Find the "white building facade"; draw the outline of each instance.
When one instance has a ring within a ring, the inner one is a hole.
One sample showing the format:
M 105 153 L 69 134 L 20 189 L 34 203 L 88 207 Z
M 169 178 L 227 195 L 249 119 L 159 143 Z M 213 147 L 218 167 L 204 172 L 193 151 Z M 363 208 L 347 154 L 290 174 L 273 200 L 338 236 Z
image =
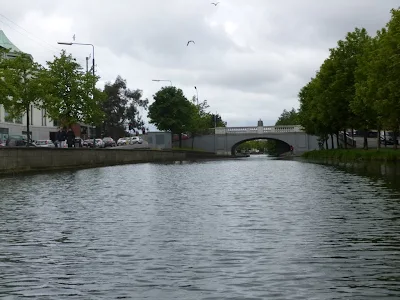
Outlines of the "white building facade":
M 53 139 L 58 129 L 57 122 L 50 119 L 46 116 L 45 110 L 40 110 L 31 105 L 30 112 L 30 135 L 33 140 Z M 20 135 L 27 136 L 27 131 L 26 114 L 19 118 L 15 119 L 10 118 L 7 112 L 1 104 L 0 107 L 0 140 L 6 140 L 11 135 Z
M 53 135 L 57 132 L 57 123 L 47 117 L 45 110 L 38 109 L 31 105 L 30 110 L 30 135 L 33 140 L 46 139 L 54 139 Z M 0 103 L 0 140 L 6 140 L 11 135 L 20 135 L 27 136 L 26 114 L 16 119 L 10 117 L 4 107 Z M 10 51 L 5 55 L 11 59 L 21 52 L 6 36 L 2 30 L 0 30 L 0 48 L 4 48 Z

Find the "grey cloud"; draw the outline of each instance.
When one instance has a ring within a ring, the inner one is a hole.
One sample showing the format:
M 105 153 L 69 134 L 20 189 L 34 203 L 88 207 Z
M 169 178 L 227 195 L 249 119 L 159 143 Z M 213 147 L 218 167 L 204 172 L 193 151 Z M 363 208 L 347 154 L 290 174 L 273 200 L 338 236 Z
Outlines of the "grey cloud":
M 381 1 L 373 0 L 360 0 L 318 1 L 308 0 L 298 1 L 290 0 L 285 2 L 285 6 L 278 4 L 265 5 L 263 11 L 267 17 L 261 22 L 265 22 L 271 25 L 275 30 L 268 32 L 261 32 L 261 37 L 266 40 L 275 42 L 278 45 L 285 47 L 290 45 L 301 47 L 335 47 L 338 40 L 344 38 L 347 32 L 354 30 L 355 27 L 364 27 L 373 35 L 377 30 L 384 27 L 389 18 L 390 9 L 399 6 L 398 1 L 394 0 Z
M 162 85 L 150 81 L 154 78 L 171 79 L 175 85 L 184 89 L 189 98 L 194 94 L 193 85 L 199 86 L 201 98 L 210 100 L 210 106 L 229 118 L 229 124 L 253 124 L 260 118 L 271 120 L 278 117 L 282 110 L 298 106 L 297 97 L 298 91 L 314 74 L 328 54 L 328 49 L 355 27 L 365 27 L 371 34 L 383 27 L 390 17 L 389 10 L 399 5 L 397 0 L 323 0 L 294 0 L 276 1 L 254 0 L 235 0 L 223 1 L 216 7 L 204 0 L 118 0 L 114 1 L 100 0 L 14 0 L 2 8 L 2 13 L 17 23 L 22 22 L 28 13 L 37 12 L 44 18 L 55 17 L 69 18 L 73 20 L 71 32 L 59 32 L 51 28 L 39 28 L 34 24 L 25 24 L 26 29 L 54 44 L 61 39 L 70 39 L 75 32 L 78 42 L 90 42 L 96 45 L 96 59 L 103 81 L 113 81 L 118 74 L 127 79 L 130 86 L 142 89 L 146 95 L 153 95 Z M 19 48 L 29 51 L 35 57 L 52 59 L 40 46 L 33 47 L 18 43 Z M 236 23 L 237 29 L 230 35 L 223 29 L 224 22 Z M 70 47 L 69 51 L 83 58 L 89 50 Z M 196 45 L 186 46 L 186 42 L 191 39 L 196 40 Z M 211 20 L 216 22 L 210 27 Z
M 119 22 L 97 22 L 91 25 L 91 20 L 85 20 L 86 26 L 92 29 L 93 35 L 99 46 L 111 48 L 114 53 L 126 54 L 136 59 L 142 60 L 153 66 L 168 68 L 209 68 L 218 65 L 220 58 L 231 49 L 239 49 L 228 37 L 221 27 L 211 28 L 204 22 L 207 14 L 211 15 L 211 11 L 204 9 L 207 5 L 192 5 L 186 1 L 173 1 L 163 2 L 151 1 L 134 1 L 135 5 L 141 2 L 141 10 L 135 10 L 129 9 L 129 5 L 120 5 L 115 8 L 111 7 L 107 14 L 114 14 L 118 16 Z M 186 46 L 187 40 L 194 40 L 196 44 Z M 107 20 L 104 10 L 99 17 Z M 121 26 L 122 21 L 126 23 Z

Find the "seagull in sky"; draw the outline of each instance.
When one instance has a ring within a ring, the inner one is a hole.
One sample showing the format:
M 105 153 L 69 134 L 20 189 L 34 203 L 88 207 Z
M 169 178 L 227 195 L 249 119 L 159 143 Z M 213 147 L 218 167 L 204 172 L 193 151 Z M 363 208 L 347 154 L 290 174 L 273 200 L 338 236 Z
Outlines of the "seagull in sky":
M 220 3 L 218 2 L 214 3 L 210 3 L 213 4 L 215 6 L 216 6 Z
M 192 42 L 194 44 L 196 43 L 192 40 L 190 40 L 187 42 L 187 46 Z

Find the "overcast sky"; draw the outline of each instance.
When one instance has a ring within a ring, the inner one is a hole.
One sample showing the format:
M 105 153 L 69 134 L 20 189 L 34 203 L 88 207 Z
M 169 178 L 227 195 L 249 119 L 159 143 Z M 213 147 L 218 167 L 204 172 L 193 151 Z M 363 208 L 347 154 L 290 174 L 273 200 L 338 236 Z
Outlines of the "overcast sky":
M 126 79 L 130 88 L 143 90 L 145 96 L 152 102 L 152 95 L 167 82 L 152 82 L 152 79 L 167 79 L 183 90 L 188 99 L 196 94 L 194 86 L 198 88 L 200 101 L 207 99 L 212 112 L 220 113 L 229 126 L 243 126 L 256 125 L 258 118 L 264 120 L 264 125 L 272 125 L 284 109 L 298 108 L 297 94 L 300 88 L 306 84 L 328 55 L 328 49 L 356 27 L 364 27 L 372 34 L 385 25 L 390 17 L 390 9 L 400 5 L 398 0 L 223 0 L 216 7 L 209 0 L 15 0 L 11 1 L 1 0 L 0 27 L 14 44 L 23 51 L 32 54 L 38 62 L 44 63 L 62 50 L 57 41 L 71 42 L 74 34 L 77 42 L 94 44 L 97 69 L 102 81 L 112 81 L 119 75 Z M 72 53 L 84 67 L 86 58 L 91 52 L 91 47 L 73 46 L 64 46 L 67 51 Z M 186 46 L 187 40 L 194 40 L 196 44 Z

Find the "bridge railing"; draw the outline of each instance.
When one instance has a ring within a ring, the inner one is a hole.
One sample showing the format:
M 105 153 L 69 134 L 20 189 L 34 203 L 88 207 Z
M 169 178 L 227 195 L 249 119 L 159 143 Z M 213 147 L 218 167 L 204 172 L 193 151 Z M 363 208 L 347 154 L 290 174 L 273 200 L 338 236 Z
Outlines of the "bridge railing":
M 293 125 L 295 126 L 264 126 L 264 133 L 286 133 L 303 132 L 303 130 L 301 126 Z
M 297 125 L 286 125 L 284 126 L 267 126 L 259 127 L 255 126 L 251 127 L 219 127 L 215 128 L 215 134 L 255 134 L 278 133 L 288 133 L 303 132 L 303 130 L 301 126 Z

